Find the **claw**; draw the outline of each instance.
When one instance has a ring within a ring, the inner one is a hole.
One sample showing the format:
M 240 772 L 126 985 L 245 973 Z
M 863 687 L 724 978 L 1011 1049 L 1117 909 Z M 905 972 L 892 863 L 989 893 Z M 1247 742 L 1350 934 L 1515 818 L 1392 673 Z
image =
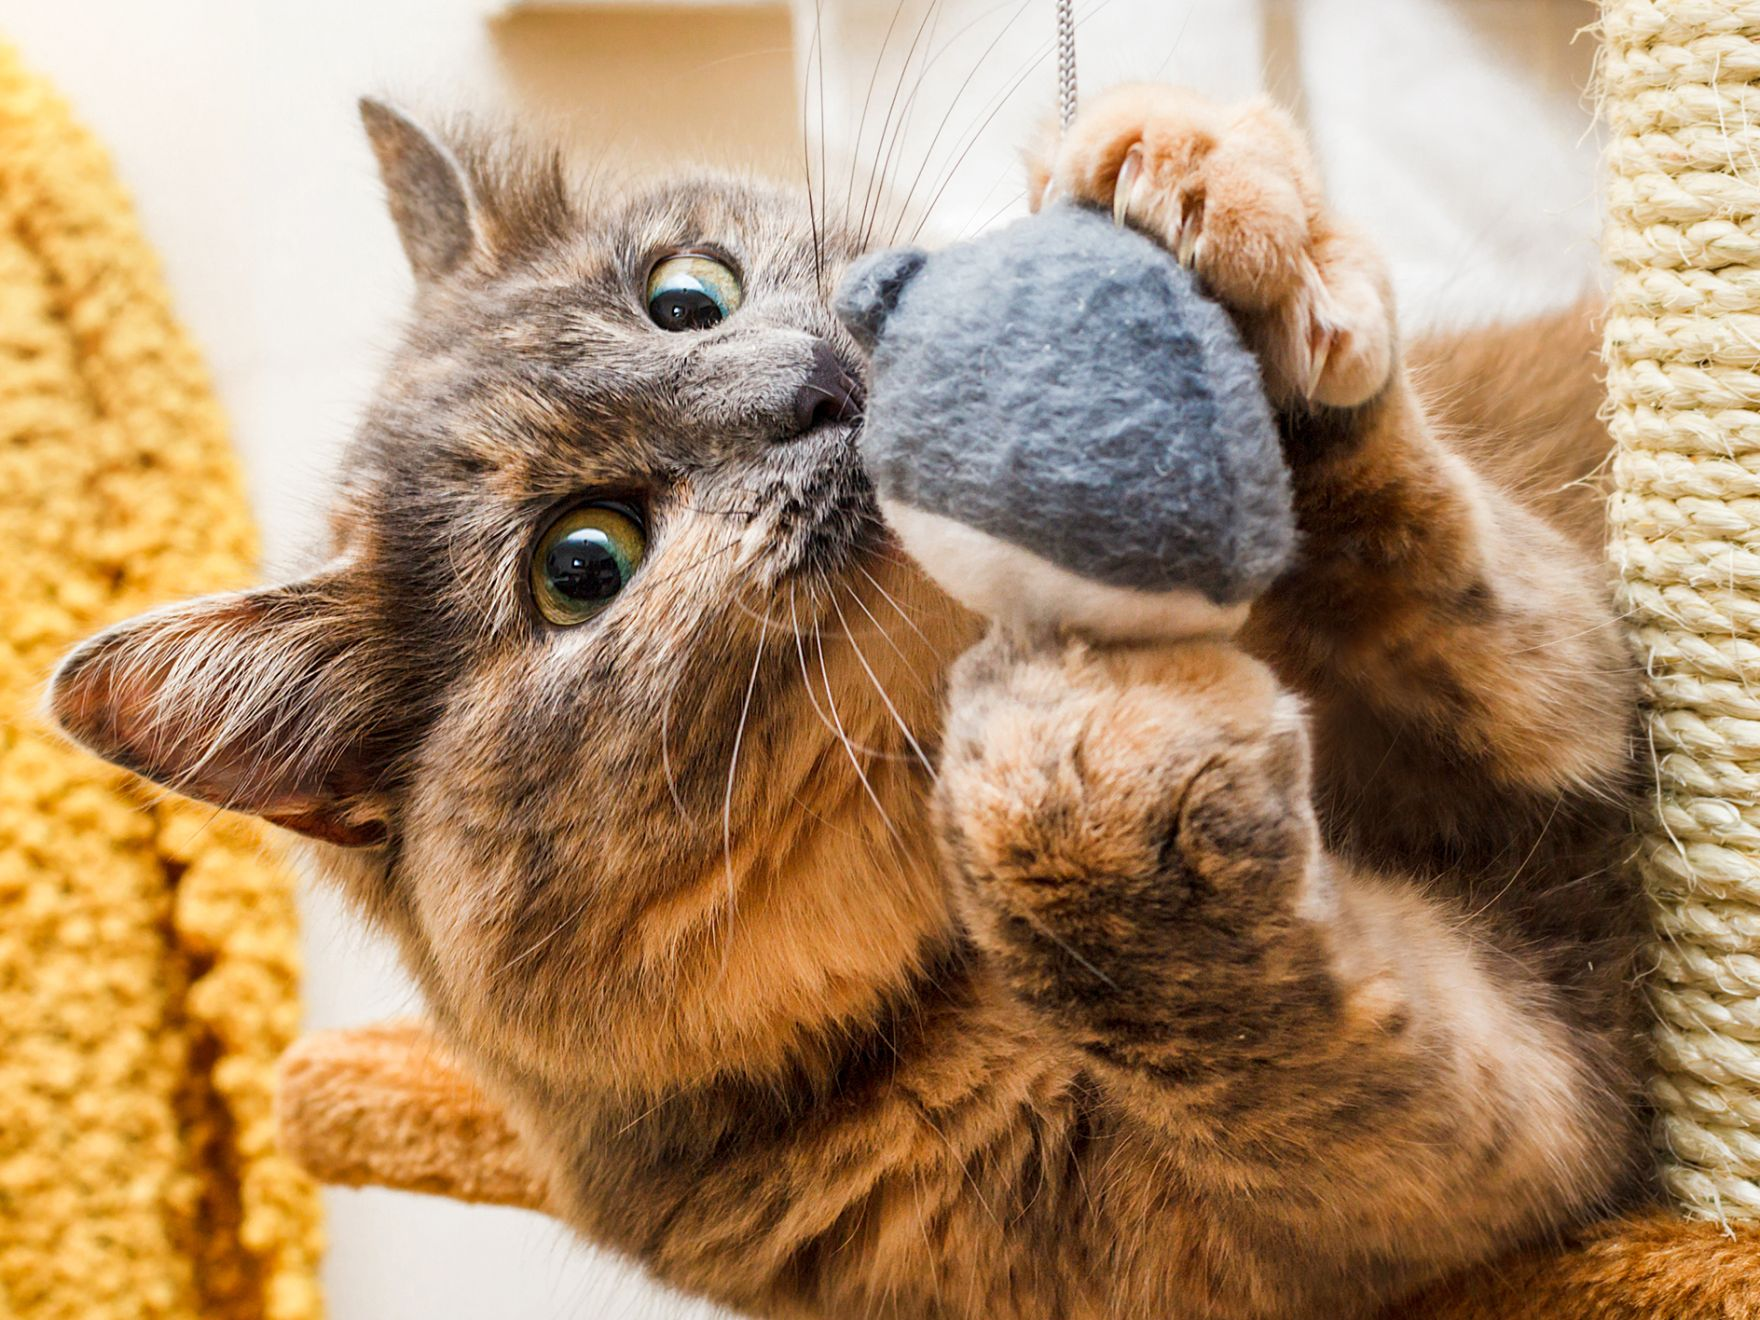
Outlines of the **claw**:
M 1316 397 L 1333 349 L 1335 338 L 1333 328 L 1316 319 L 1310 332 L 1308 373 L 1304 391 L 1305 397 L 1311 400 Z
M 1187 198 L 1182 204 L 1181 221 L 1175 238 L 1174 251 L 1177 259 L 1182 266 L 1189 268 L 1193 266 L 1202 239 L 1201 222 L 1202 209 L 1201 204 L 1190 204 Z
M 1316 396 L 1339 337 L 1338 322 L 1326 287 L 1311 259 L 1303 255 L 1304 280 L 1297 304 L 1297 314 L 1301 318 L 1306 362 L 1303 384 L 1305 397 L 1311 400 Z
M 1129 216 L 1142 175 L 1142 149 L 1139 143 L 1129 148 L 1120 166 L 1114 189 L 1112 212 L 1115 224 L 1123 225 Z

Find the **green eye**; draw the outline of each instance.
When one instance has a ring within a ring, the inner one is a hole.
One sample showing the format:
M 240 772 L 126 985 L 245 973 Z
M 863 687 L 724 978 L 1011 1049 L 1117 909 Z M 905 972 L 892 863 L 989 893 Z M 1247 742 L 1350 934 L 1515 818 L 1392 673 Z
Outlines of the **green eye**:
M 642 524 L 632 511 L 620 506 L 600 503 L 580 506 L 563 515 L 544 532 L 536 547 L 531 566 L 531 581 L 534 599 L 542 616 L 553 625 L 571 626 L 585 622 L 606 607 L 628 583 L 644 555 L 646 540 Z
M 660 261 L 650 274 L 647 287 L 647 309 L 652 320 L 664 330 L 710 330 L 739 307 L 743 291 L 737 276 L 722 262 L 702 254 L 683 254 Z

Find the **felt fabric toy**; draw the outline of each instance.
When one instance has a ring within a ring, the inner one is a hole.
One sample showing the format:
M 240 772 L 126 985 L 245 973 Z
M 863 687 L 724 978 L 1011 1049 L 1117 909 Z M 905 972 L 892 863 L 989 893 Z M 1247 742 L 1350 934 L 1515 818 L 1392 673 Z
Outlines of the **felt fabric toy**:
M 887 518 L 909 551 L 950 593 L 981 613 L 1013 623 L 1068 626 L 1105 636 L 1170 636 L 1233 631 L 1251 601 L 1287 563 L 1295 538 L 1288 479 L 1258 367 L 1222 308 L 1202 295 L 1193 275 L 1157 244 L 1093 211 L 1061 206 L 932 255 L 911 247 L 880 252 L 855 263 L 836 296 L 839 315 L 872 355 L 863 451 Z

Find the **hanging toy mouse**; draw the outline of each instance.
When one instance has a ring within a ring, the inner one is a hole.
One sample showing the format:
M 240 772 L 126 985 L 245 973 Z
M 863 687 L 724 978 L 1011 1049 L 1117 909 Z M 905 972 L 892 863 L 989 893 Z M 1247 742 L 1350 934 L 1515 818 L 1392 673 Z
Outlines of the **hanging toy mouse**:
M 1027 627 L 1054 626 L 1111 639 L 1171 638 L 1233 632 L 1250 604 L 1289 561 L 1296 539 L 1287 471 L 1258 367 L 1223 309 L 1202 294 L 1193 275 L 1154 242 L 1095 211 L 1060 204 L 987 235 L 934 253 L 906 247 L 868 255 L 850 269 L 836 295 L 836 312 L 871 355 L 862 452 L 885 516 L 907 551 L 954 597 L 989 617 Z

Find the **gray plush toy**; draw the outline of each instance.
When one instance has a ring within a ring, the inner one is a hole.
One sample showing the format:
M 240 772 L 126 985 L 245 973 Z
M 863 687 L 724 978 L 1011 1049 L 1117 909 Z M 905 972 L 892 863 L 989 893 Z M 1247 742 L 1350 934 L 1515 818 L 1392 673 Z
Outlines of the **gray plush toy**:
M 1288 563 L 1295 539 L 1287 472 L 1257 366 L 1223 309 L 1200 293 L 1193 277 L 1159 246 L 1096 212 L 1062 205 L 977 239 L 931 254 L 907 247 L 869 255 L 852 267 L 836 296 L 837 313 L 872 355 L 862 450 L 884 511 L 907 550 L 953 595 L 983 614 L 1021 624 L 1061 626 L 1112 638 L 1174 637 L 1234 630 L 1251 601 Z

